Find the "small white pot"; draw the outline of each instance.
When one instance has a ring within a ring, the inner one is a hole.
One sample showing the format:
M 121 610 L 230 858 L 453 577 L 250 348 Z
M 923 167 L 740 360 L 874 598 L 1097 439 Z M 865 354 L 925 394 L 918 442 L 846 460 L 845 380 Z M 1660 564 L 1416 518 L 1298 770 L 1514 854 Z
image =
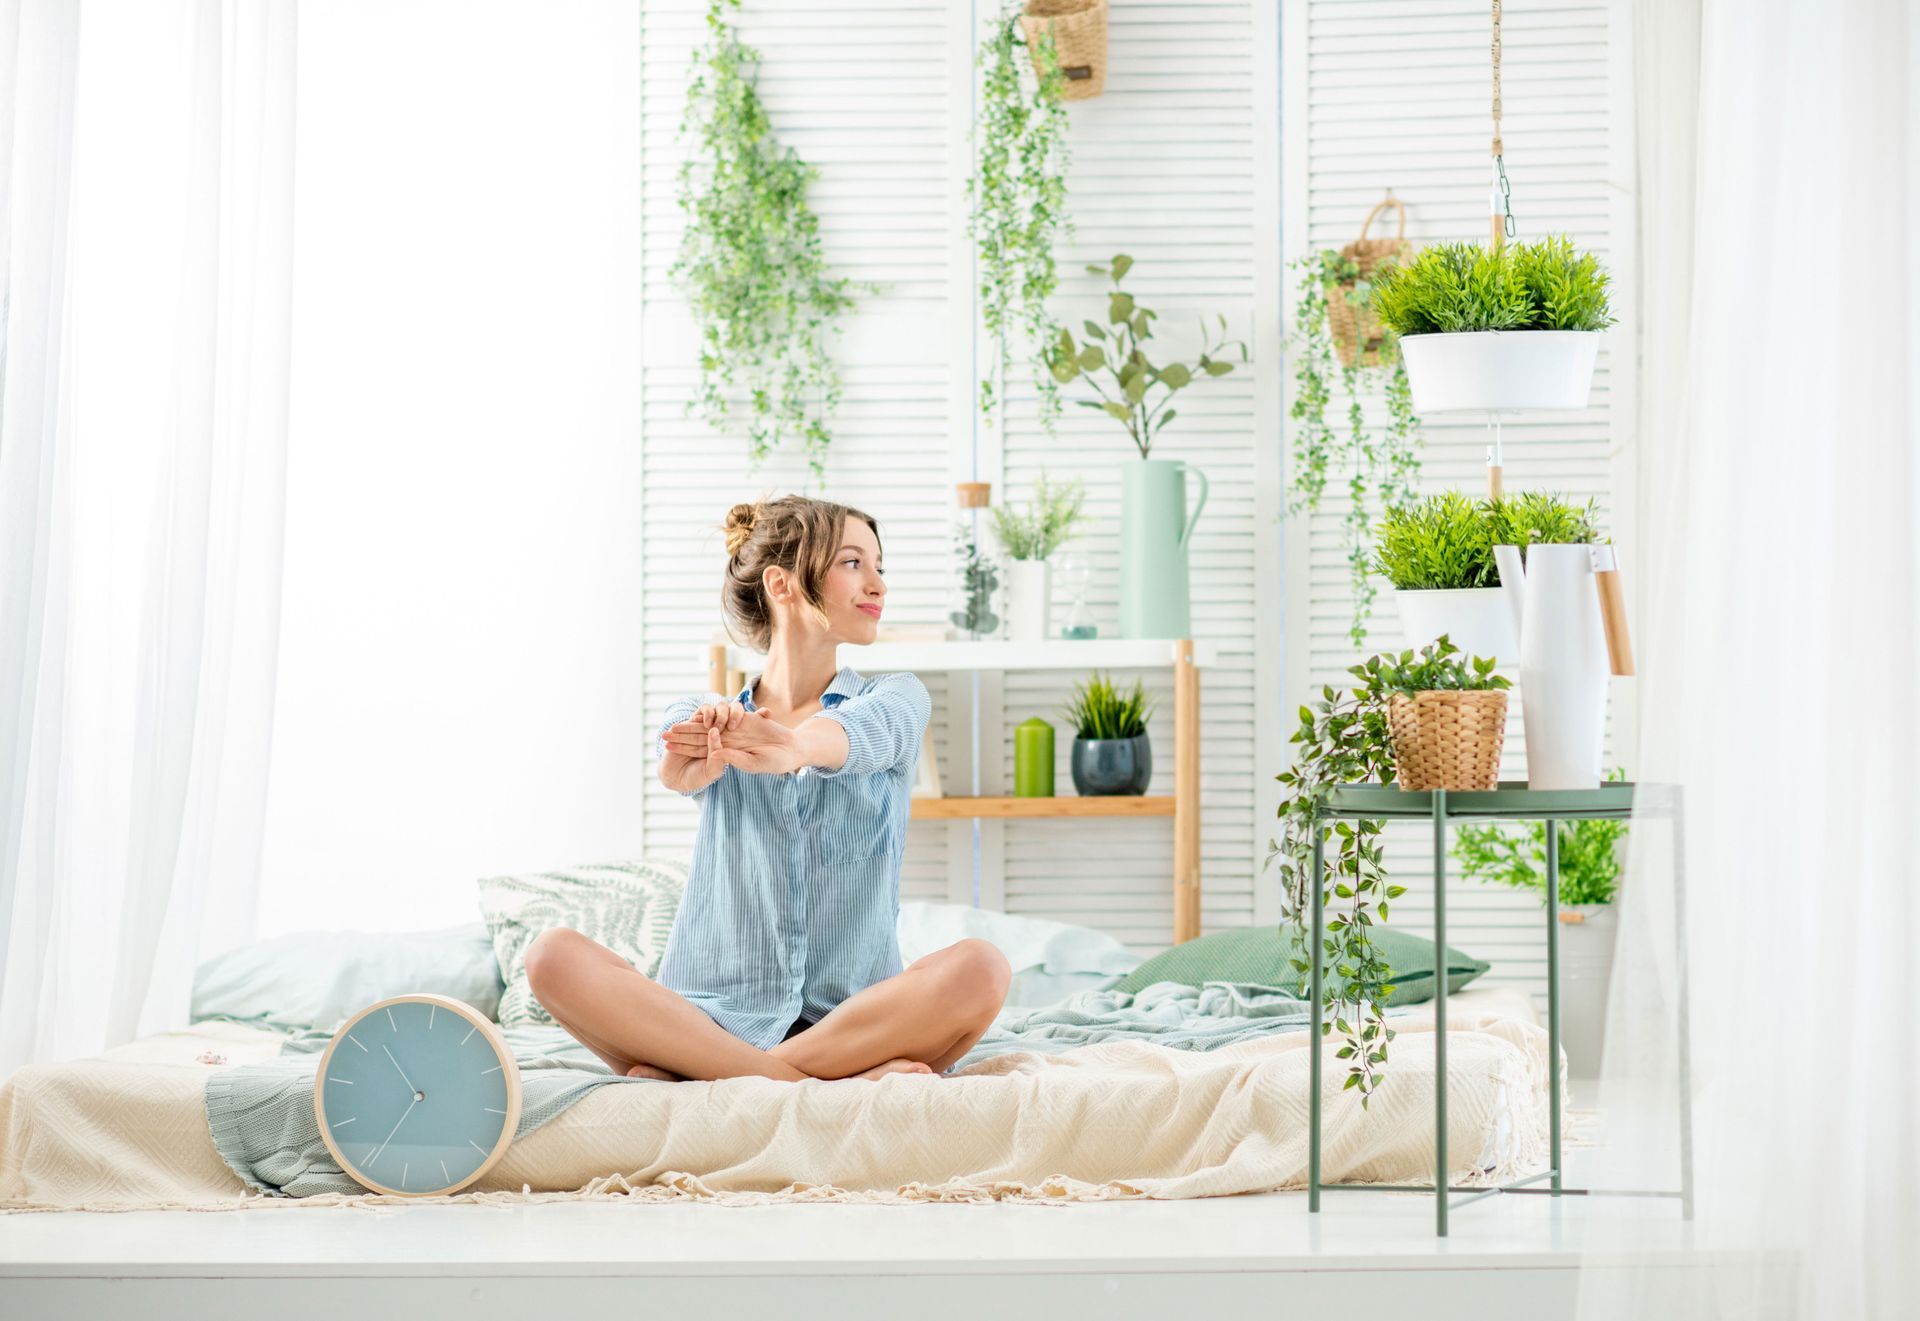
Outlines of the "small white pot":
M 1488 331 L 1404 336 L 1399 341 L 1416 413 L 1463 411 L 1496 412 L 1544 409 L 1579 409 L 1587 406 L 1601 333 L 1569 331 Z
M 1429 590 L 1396 590 L 1395 597 L 1403 628 L 1405 646 L 1418 650 L 1444 634 L 1465 653 L 1478 657 L 1492 656 L 1505 665 L 1519 660 L 1519 644 L 1512 611 L 1500 587 L 1473 589 Z
M 1561 1043 L 1567 1055 L 1569 1068 L 1575 1078 L 1598 1078 L 1602 1062 L 1607 995 L 1614 956 L 1617 922 L 1612 904 L 1562 905 L 1559 932 L 1561 983 Z
M 1008 640 L 1018 642 L 1037 642 L 1052 637 L 1050 625 L 1051 567 L 1047 560 L 1016 560 L 1009 560 L 1006 597 Z

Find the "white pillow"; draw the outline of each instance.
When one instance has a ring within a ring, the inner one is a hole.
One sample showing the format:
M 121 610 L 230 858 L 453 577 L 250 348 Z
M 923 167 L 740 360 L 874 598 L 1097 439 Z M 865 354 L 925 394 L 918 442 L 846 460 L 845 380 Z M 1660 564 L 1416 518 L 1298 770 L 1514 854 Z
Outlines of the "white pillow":
M 408 932 L 310 931 L 287 934 L 234 948 L 201 963 L 194 974 L 190 1020 L 225 1019 L 283 1031 L 336 1027 L 350 1015 L 380 1000 L 407 993 L 432 992 L 460 999 L 491 1018 L 497 1011 L 503 985 L 490 933 L 482 921 L 433 930 Z
M 1111 936 L 1092 928 L 964 905 L 903 900 L 899 911 L 898 936 L 903 965 L 965 938 L 981 938 L 995 945 L 1008 959 L 1014 974 L 1007 1001 L 1009 1006 L 1038 1007 L 1053 1004 L 1085 989 L 1103 989 L 1145 961 Z

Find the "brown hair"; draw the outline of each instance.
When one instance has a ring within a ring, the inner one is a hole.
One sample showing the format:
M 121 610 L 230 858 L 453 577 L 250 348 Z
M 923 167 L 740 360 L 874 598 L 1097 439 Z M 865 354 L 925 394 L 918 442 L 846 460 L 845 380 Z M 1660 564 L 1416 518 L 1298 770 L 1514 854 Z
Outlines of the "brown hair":
M 864 520 L 879 541 L 878 523 L 867 513 L 839 504 L 790 494 L 776 499 L 732 506 L 724 523 L 728 561 L 722 592 L 722 608 L 730 635 L 764 653 L 770 648 L 775 618 L 762 581 L 765 568 L 777 565 L 795 577 L 802 600 L 825 621 L 821 588 L 849 518 Z

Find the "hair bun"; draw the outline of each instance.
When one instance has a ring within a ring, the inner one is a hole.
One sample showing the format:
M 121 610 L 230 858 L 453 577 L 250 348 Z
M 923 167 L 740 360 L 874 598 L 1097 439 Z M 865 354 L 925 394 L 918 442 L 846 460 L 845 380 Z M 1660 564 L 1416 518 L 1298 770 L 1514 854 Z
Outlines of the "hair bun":
M 751 535 L 757 519 L 757 506 L 750 503 L 740 503 L 730 508 L 725 524 L 727 553 L 730 557 L 736 555 Z

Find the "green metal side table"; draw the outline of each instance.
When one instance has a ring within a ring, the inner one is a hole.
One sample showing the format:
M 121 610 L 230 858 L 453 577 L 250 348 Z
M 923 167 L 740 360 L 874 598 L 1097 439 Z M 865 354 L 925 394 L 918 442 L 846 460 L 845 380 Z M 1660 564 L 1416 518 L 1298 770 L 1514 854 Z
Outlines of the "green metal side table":
M 1312 834 L 1311 1037 L 1309 1212 L 1319 1212 L 1321 1191 L 1399 1191 L 1435 1193 L 1437 1235 L 1447 1236 L 1449 1210 L 1498 1193 L 1678 1197 L 1685 1217 L 1693 1218 L 1689 1019 L 1685 948 L 1683 844 L 1678 786 L 1607 782 L 1592 790 L 1529 790 L 1524 781 L 1507 781 L 1490 791 L 1407 791 L 1395 785 L 1359 784 L 1329 789 L 1316 804 Z M 1629 819 L 1638 795 L 1643 815 L 1668 818 L 1672 824 L 1675 877 L 1674 909 L 1678 955 L 1679 1128 L 1681 1188 L 1678 1192 L 1576 1189 L 1563 1187 L 1563 1107 L 1559 1045 L 1558 820 Z M 1436 1178 L 1434 1186 L 1322 1183 L 1322 1130 L 1324 905 L 1325 846 L 1320 823 L 1339 820 L 1431 820 L 1433 833 L 1435 992 L 1435 1118 Z M 1546 821 L 1546 901 L 1551 1158 L 1549 1171 L 1493 1188 L 1456 1188 L 1450 1184 L 1447 1135 L 1447 981 L 1445 889 L 1449 821 Z

